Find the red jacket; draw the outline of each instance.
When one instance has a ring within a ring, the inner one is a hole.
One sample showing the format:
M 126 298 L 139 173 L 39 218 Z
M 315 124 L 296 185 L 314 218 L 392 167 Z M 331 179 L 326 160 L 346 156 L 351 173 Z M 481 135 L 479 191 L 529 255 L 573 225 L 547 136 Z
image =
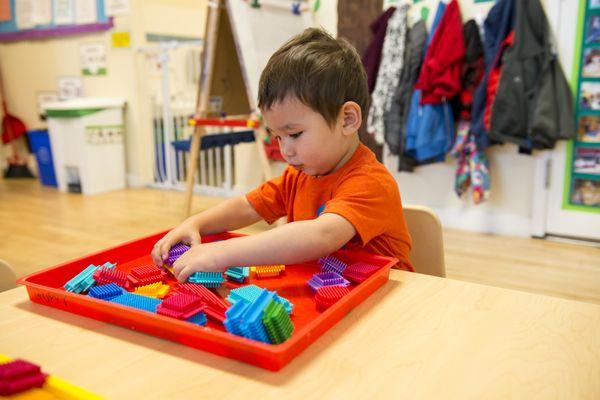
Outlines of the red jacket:
M 461 91 L 461 77 L 465 54 L 465 49 L 461 16 L 457 0 L 452 0 L 447 7 L 428 48 L 415 89 L 422 89 L 421 104 L 439 104 L 445 99 L 449 100 Z

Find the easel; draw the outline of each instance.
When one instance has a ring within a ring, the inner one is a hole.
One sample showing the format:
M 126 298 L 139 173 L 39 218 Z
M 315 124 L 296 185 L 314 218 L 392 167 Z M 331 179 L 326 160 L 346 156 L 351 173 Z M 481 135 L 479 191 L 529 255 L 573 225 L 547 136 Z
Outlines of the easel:
M 248 92 L 245 88 L 244 80 L 227 10 L 222 0 L 211 0 L 208 4 L 208 15 L 204 38 L 205 42 L 202 60 L 202 69 L 199 83 L 195 117 L 190 121 L 195 127 L 191 140 L 184 208 L 184 219 L 190 215 L 195 176 L 202 137 L 207 134 L 206 126 L 245 126 L 253 129 L 255 140 L 261 161 L 264 178 L 268 180 L 272 178 L 272 170 L 263 143 L 266 133 L 255 115 L 250 115 L 250 105 L 248 101 Z M 236 116 L 223 119 L 211 119 L 209 114 L 209 101 L 211 94 L 220 94 L 223 98 L 223 110 L 229 114 Z

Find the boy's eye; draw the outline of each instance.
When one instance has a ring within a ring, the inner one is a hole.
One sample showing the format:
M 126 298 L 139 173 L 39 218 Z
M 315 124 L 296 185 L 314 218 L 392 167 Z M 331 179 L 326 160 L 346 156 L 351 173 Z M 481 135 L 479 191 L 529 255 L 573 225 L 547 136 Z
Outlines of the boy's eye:
M 294 139 L 298 138 L 301 134 L 302 135 L 303 132 L 302 131 L 294 134 L 290 134 L 289 136 Z

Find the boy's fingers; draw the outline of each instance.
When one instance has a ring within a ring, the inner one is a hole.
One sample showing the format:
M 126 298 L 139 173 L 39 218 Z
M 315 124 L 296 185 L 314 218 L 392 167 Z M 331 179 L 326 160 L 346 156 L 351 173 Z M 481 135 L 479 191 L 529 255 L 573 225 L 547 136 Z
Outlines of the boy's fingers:
M 194 233 L 190 238 L 190 246 L 192 246 L 197 245 L 201 243 L 201 238 L 199 233 Z
M 175 277 L 179 279 L 179 276 L 181 272 L 185 265 L 183 261 L 180 256 L 179 260 L 178 258 L 173 265 L 173 273 L 175 276 Z
M 160 251 L 161 241 L 163 240 L 158 240 L 155 244 L 151 252 L 151 256 L 153 260 L 154 263 L 159 266 L 162 266 L 162 260 Z
M 190 275 L 192 274 L 192 271 L 190 267 L 187 267 L 183 268 L 177 277 L 178 281 L 181 283 L 185 283 Z
M 164 262 L 169 256 L 169 251 L 172 246 L 172 239 L 168 238 L 163 238 L 160 248 L 160 253 L 161 262 Z
M 151 253 L 154 263 L 159 266 L 162 266 L 164 262 L 168 257 L 169 251 L 172 246 L 172 240 L 166 236 L 157 241 Z

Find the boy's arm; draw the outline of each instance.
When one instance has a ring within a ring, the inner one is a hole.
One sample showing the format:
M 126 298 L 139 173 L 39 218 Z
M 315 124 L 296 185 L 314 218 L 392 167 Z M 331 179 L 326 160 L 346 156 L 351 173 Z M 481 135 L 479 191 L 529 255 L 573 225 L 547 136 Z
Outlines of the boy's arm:
M 195 271 L 220 271 L 232 266 L 268 265 L 279 264 L 292 264 L 311 260 L 328 255 L 340 248 L 350 240 L 356 233 L 354 226 L 342 216 L 331 213 L 325 213 L 316 219 L 292 222 L 259 234 L 204 244 L 194 247 L 182 255 L 174 264 L 174 272 L 180 282 L 184 282 Z
M 163 262 L 168 256 L 169 251 L 172 246 L 181 241 L 188 243 L 191 245 L 196 245 L 200 243 L 200 235 L 218 233 L 231 230 L 235 230 L 252 224 L 262 219 L 243 195 L 222 202 L 215 206 L 205 211 L 188 218 L 175 228 L 169 232 L 155 244 L 151 253 L 154 263 L 161 266 Z

